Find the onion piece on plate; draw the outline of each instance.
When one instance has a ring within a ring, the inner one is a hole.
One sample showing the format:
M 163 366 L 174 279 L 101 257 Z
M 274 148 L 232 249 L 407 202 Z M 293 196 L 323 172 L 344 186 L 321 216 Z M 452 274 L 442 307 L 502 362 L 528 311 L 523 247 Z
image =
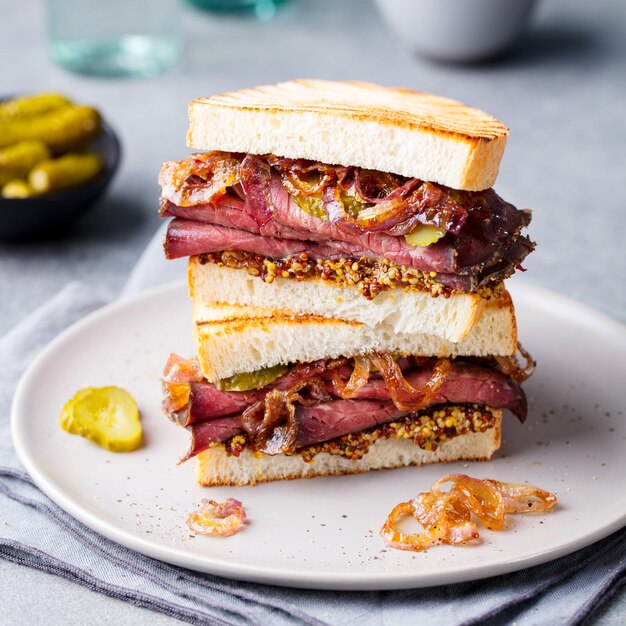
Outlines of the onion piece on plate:
M 399 503 L 390 513 L 380 532 L 383 539 L 389 547 L 405 550 L 422 551 L 438 543 L 451 545 L 463 543 L 479 538 L 477 526 L 472 517 L 476 518 L 490 530 L 501 530 L 506 526 L 505 514 L 549 511 L 558 500 L 555 495 L 534 486 L 502 482 L 489 479 L 478 479 L 462 474 L 450 474 L 441 478 L 432 486 L 430 491 L 421 493 L 413 501 Z M 411 515 L 423 526 L 423 532 L 410 534 L 401 532 L 396 525 L 399 520 Z M 444 492 L 440 486 L 451 483 L 449 490 Z
M 203 535 L 227 537 L 236 534 L 246 522 L 247 516 L 242 503 L 234 498 L 228 498 L 224 503 L 219 503 L 214 500 L 204 498 L 199 509 L 189 514 L 187 522 L 189 529 L 194 533 Z

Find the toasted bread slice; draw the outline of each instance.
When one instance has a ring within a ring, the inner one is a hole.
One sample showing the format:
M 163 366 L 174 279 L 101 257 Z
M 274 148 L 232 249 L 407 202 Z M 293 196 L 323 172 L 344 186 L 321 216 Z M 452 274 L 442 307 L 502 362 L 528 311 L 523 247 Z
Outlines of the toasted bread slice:
M 270 284 L 240 269 L 234 269 L 212 263 L 201 264 L 196 257 L 190 257 L 188 268 L 189 294 L 195 301 L 222 302 L 231 304 L 289 310 L 296 313 L 317 315 L 358 322 L 371 326 L 383 324 L 400 333 L 422 333 L 437 336 L 452 342 L 458 342 L 464 339 L 481 317 L 488 301 L 475 294 L 453 294 L 448 298 L 431 296 L 429 292 L 398 289 L 383 291 L 370 301 L 362 296 L 355 287 L 343 286 L 317 278 L 306 279 L 302 282 L 287 278 L 277 277 Z
M 392 327 L 384 325 L 373 327 L 359 323 L 312 315 L 297 315 L 289 311 L 208 303 L 200 301 L 194 302 L 194 329 L 198 356 L 204 375 L 211 382 L 234 375 L 280 364 L 359 355 L 374 351 L 429 356 L 471 356 L 510 355 L 516 352 L 517 334 L 514 310 L 509 295 L 505 294 L 502 299 L 488 302 L 480 319 L 464 340 L 454 343 L 433 335 L 414 333 L 396 333 Z
M 218 150 L 262 154 L 268 153 L 291 158 L 304 158 L 331 164 L 375 169 L 435 182 L 458 189 L 479 190 L 493 186 L 505 147 L 508 130 L 500 121 L 476 108 L 470 107 L 453 100 L 400 88 L 386 88 L 362 82 L 339 82 L 316 80 L 296 80 L 193 100 L 189 106 L 188 146 L 200 150 Z
M 435 451 L 424 450 L 410 440 L 390 439 L 378 440 L 371 445 L 368 452 L 361 459 L 351 460 L 341 456 L 324 453 L 317 454 L 311 462 L 305 462 L 300 455 L 289 456 L 284 454 L 269 456 L 258 455 L 246 449 L 237 457 L 227 455 L 223 447 L 213 447 L 199 454 L 196 458 L 195 473 L 197 482 L 204 486 L 235 485 L 251 485 L 269 481 L 331 475 L 355 474 L 378 469 L 387 469 L 438 462 L 452 462 L 462 460 L 482 461 L 490 459 L 492 455 L 500 446 L 502 411 L 498 409 L 491 409 L 495 416 L 495 425 L 484 432 L 472 432 L 455 437 L 440 444 Z

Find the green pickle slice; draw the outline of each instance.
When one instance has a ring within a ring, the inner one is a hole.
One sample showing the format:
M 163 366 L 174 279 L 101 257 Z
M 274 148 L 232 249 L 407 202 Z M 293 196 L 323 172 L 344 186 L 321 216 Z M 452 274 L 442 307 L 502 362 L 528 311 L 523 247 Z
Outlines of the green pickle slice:
M 369 208 L 374 205 L 362 202 L 354 197 L 342 194 L 341 199 L 344 205 L 346 212 L 354 218 L 358 218 L 361 211 L 365 209 Z
M 327 217 L 321 197 L 317 196 L 309 196 L 307 197 L 291 196 L 299 208 L 310 215 L 322 219 L 327 219 Z
M 439 228 L 432 225 L 425 225 L 421 224 L 409 233 L 405 235 L 405 240 L 409 245 L 417 247 L 425 247 L 436 242 L 445 235 L 445 230 Z
M 328 222 L 328 217 L 321 196 L 316 195 L 307 197 L 291 196 L 300 209 L 313 216 Z M 371 205 L 362 202 L 351 196 L 341 194 L 340 198 L 344 205 L 345 211 L 354 218 L 357 218 L 360 212 Z
M 248 372 L 234 375 L 228 378 L 218 380 L 214 385 L 221 391 L 247 391 L 262 388 L 273 382 L 288 371 L 288 366 L 280 364 L 272 367 L 262 369 L 252 372 Z
M 97 388 L 86 388 L 79 391 L 65 404 L 61 412 L 60 421 L 61 428 L 66 432 L 79 435 L 88 439 L 105 449 L 116 452 L 126 452 L 136 450 L 142 443 L 142 431 L 137 404 L 132 395 L 124 389 L 114 386 Z

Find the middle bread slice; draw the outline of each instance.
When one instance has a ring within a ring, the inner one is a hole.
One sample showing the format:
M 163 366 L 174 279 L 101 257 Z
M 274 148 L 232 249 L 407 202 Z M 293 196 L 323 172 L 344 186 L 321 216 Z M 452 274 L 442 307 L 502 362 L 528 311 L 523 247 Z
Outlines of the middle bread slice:
M 453 294 L 446 297 L 433 297 L 430 292 L 406 289 L 392 289 L 383 291 L 372 299 L 365 299 L 355 287 L 341 285 L 318 278 L 308 278 L 302 281 L 277 277 L 270 284 L 242 269 L 236 269 L 210 262 L 203 263 L 197 255 L 189 258 L 188 277 L 190 295 L 197 305 L 219 302 L 234 305 L 258 307 L 301 314 L 331 318 L 336 325 L 339 320 L 359 323 L 370 328 L 358 331 L 364 336 L 397 333 L 404 337 L 416 333 L 438 338 L 444 342 L 463 342 L 484 316 L 486 311 L 494 312 L 501 309 L 501 315 L 512 317 L 512 309 L 508 295 L 503 290 L 499 295 L 488 300 L 478 294 Z M 373 334 L 372 328 L 384 327 Z M 258 318 L 267 316 L 254 313 Z M 322 319 L 315 324 L 323 324 Z
M 461 341 L 453 342 L 438 335 L 416 332 L 395 332 L 393 325 L 379 324 L 375 326 L 312 314 L 300 314 L 288 310 L 210 302 L 205 297 L 193 296 L 194 329 L 198 356 L 202 371 L 207 380 L 212 382 L 244 372 L 251 372 L 288 362 L 308 362 L 326 358 L 361 355 L 376 352 L 443 357 L 466 356 L 506 356 L 515 354 L 517 345 L 517 330 L 514 309 L 509 295 L 505 290 L 500 298 L 485 301 L 478 320 Z

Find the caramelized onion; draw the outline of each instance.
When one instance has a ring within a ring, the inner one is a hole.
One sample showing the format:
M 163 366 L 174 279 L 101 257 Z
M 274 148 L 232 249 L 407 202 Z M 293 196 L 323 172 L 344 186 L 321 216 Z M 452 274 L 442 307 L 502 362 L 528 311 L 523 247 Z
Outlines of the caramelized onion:
M 322 191 L 322 200 L 323 206 L 329 221 L 340 229 L 350 233 L 358 232 L 354 218 L 347 212 L 344 204 L 341 198 L 338 186 L 334 185 L 329 185 Z
M 425 531 L 421 533 L 415 533 L 409 534 L 399 531 L 396 526 L 398 520 L 415 514 L 415 508 L 414 501 L 400 503 L 394 507 L 381 529 L 380 533 L 387 545 L 394 548 L 404 550 L 420 551 L 425 550 L 439 542 L 439 538 L 437 533 L 433 531 Z
M 431 493 L 421 493 L 413 501 L 416 519 L 424 528 L 426 532 L 436 534 L 439 543 L 456 544 L 467 542 L 479 537 L 476 525 L 471 519 L 471 512 L 464 504 L 463 500 L 457 493 L 452 492 L 436 496 Z
M 308 176 L 307 178 L 301 177 L 303 175 L 290 171 L 282 174 L 282 181 L 284 186 L 292 196 L 301 197 L 306 197 L 319 194 L 322 190 L 332 179 L 326 175 Z
M 395 236 L 406 235 L 419 224 L 431 225 L 457 235 L 468 218 L 468 210 L 453 198 L 452 191 L 429 182 L 423 182 L 416 179 L 410 179 L 397 187 L 373 206 L 365 209 L 359 213 L 356 224 L 362 230 L 386 232 Z
M 471 204 L 471 197 L 468 192 L 461 192 L 437 185 L 431 182 L 424 182 L 411 195 L 407 200 L 414 209 L 420 223 L 434 226 L 454 234 L 458 234 L 468 218 Z
M 312 163 L 301 160 L 282 158 L 268 154 L 267 159 L 270 165 L 278 172 L 285 187 L 290 194 L 297 197 L 306 197 L 320 194 L 324 188 L 337 179 L 338 171 L 347 168 L 335 167 L 319 163 Z
M 162 406 L 165 413 L 171 414 L 181 409 L 188 403 L 190 391 L 190 382 L 199 382 L 204 378 L 198 360 L 195 358 L 187 360 L 172 352 L 167 362 L 162 377 L 162 385 L 164 396 Z
M 247 202 L 253 209 L 254 215 L 260 216 L 259 223 L 259 227 L 265 224 L 272 218 L 271 198 L 270 194 L 271 172 L 269 164 L 264 160 L 258 157 L 251 155 L 246 155 L 241 164 L 240 168 L 241 190 Z
M 354 173 L 354 189 L 360 200 L 367 203 L 378 204 L 386 201 L 389 197 L 397 188 L 402 186 L 401 178 L 392 174 L 380 171 L 357 168 Z
M 536 365 L 536 363 L 528 351 L 518 342 L 517 348 L 522 356 L 525 360 L 525 364 L 521 368 L 516 355 L 510 356 L 493 356 L 496 362 L 499 370 L 504 374 L 511 377 L 514 380 L 519 383 L 523 382 L 529 378 L 533 373 Z
M 267 393 L 263 399 L 256 402 L 249 407 L 242 413 L 241 422 L 243 429 L 248 433 L 255 448 L 259 451 L 272 455 L 291 451 L 295 443 L 298 431 L 295 402 L 306 405 L 316 402 L 326 402 L 331 400 L 331 396 L 327 392 L 323 381 L 317 376 L 296 382 L 292 387 L 283 390 L 273 389 Z M 299 392 L 306 390 L 309 395 L 303 395 Z
M 333 388 L 337 395 L 343 399 L 349 399 L 355 397 L 362 386 L 368 382 L 370 371 L 370 359 L 365 356 L 354 357 L 354 368 L 346 384 L 341 377 L 339 368 L 332 369 L 331 377 Z
M 216 201 L 225 194 L 228 188 L 237 184 L 240 179 L 240 168 L 241 158 L 230 153 L 214 151 L 202 154 L 195 154 L 179 162 L 165 163 L 160 177 L 166 179 L 170 177 L 179 197 L 176 201 L 182 206 L 187 206 L 201 202 L 208 203 Z
M 484 209 L 481 200 L 499 207 L 502 202 L 494 193 L 484 201 L 485 193 L 473 194 L 455 191 L 439 185 L 375 170 L 331 165 L 299 159 L 289 159 L 272 155 L 258 156 L 215 151 L 202 154 L 196 154 L 179 162 L 165 163 L 159 180 L 172 184 L 175 191 L 171 200 L 182 206 L 215 202 L 228 191 L 252 204 L 262 215 L 261 225 L 271 218 L 271 201 L 269 190 L 272 170 L 277 173 L 288 193 L 295 197 L 323 197 L 330 221 L 345 228 L 361 231 L 384 232 L 396 236 L 405 235 L 419 224 L 428 224 L 457 235 L 471 211 L 482 224 Z M 342 199 L 342 193 L 357 201 L 372 205 L 363 209 L 356 218 L 350 215 Z M 497 234 L 498 225 L 490 222 L 487 214 L 485 225 Z
M 504 527 L 505 519 L 505 509 L 503 500 L 499 491 L 490 481 L 482 480 L 459 474 L 450 474 L 439 480 L 430 488 L 436 498 L 444 495 L 440 488 L 443 483 L 452 482 L 453 486 L 449 493 L 456 493 L 463 497 L 469 511 L 473 514 L 488 528 L 492 530 L 499 530 Z
M 199 363 L 198 358 L 186 359 L 172 352 L 165 366 L 162 378 L 163 382 L 178 384 L 192 382 L 200 382 L 203 378 L 203 374 Z
M 471 215 L 470 231 L 481 234 L 488 241 L 495 241 L 508 236 L 512 236 L 528 223 L 530 217 L 504 201 L 491 189 L 478 192 L 459 191 L 431 182 L 412 179 L 384 172 L 353 167 L 335 166 L 313 161 L 277 157 L 273 155 L 257 156 L 215 151 L 202 154 L 196 154 L 179 162 L 166 163 L 161 172 L 160 183 L 172 186 L 174 191 L 168 199 L 182 206 L 215 202 L 228 191 L 246 200 L 262 210 L 262 225 L 271 217 L 269 184 L 273 171 L 279 176 L 287 192 L 294 197 L 323 197 L 330 220 L 341 227 L 366 232 L 383 232 L 395 236 L 406 235 L 419 224 L 429 225 L 457 235 Z M 354 200 L 373 205 L 362 209 L 356 219 L 350 215 L 342 199 L 342 194 Z
M 409 218 L 415 211 L 414 207 L 410 207 L 406 200 L 406 196 L 421 182 L 416 179 L 412 179 L 403 185 L 397 188 L 376 204 L 374 206 L 363 209 L 359 214 L 356 223 L 358 227 L 364 230 L 386 230 Z
M 339 368 L 349 361 L 346 357 L 341 357 L 330 361 L 322 360 L 311 363 L 301 362 L 291 366 L 286 374 L 277 381 L 276 388 L 281 389 L 288 389 L 292 387 L 297 383 L 320 376 L 329 370 Z
M 443 477 L 432 486 L 430 492 L 420 493 L 413 501 L 400 503 L 390 513 L 380 532 L 387 545 L 399 549 L 421 551 L 437 543 L 456 544 L 478 539 L 479 535 L 473 516 L 480 520 L 489 530 L 500 530 L 505 527 L 505 513 L 541 512 L 551 509 L 557 500 L 555 495 L 533 486 L 501 482 L 489 479 L 477 479 L 461 474 L 452 474 Z M 397 530 L 396 525 L 399 518 L 413 515 L 424 529 L 422 533 L 405 534 Z M 446 483 L 452 483 L 449 491 L 442 491 L 441 486 Z
M 389 390 L 391 399 L 396 407 L 401 411 L 414 412 L 419 410 L 432 403 L 439 389 L 453 368 L 452 364 L 448 358 L 437 359 L 430 379 L 418 389 L 413 388 L 406 380 L 399 365 L 390 354 L 373 353 L 369 357 L 372 363 L 380 372 Z
M 392 355 L 388 354 L 373 353 L 365 356 L 354 357 L 354 368 L 348 381 L 344 381 L 338 368 L 333 370 L 331 374 L 331 379 L 334 390 L 343 399 L 354 398 L 362 386 L 368 382 L 370 370 L 374 367 L 379 370 L 389 391 L 391 399 L 399 410 L 411 412 L 417 411 L 432 403 L 439 389 L 453 368 L 452 363 L 447 359 L 443 358 L 436 361 L 431 378 L 418 389 L 413 388 L 404 377 L 400 364 L 395 361 Z
M 555 495 L 532 485 L 524 484 L 506 483 L 490 480 L 484 482 L 489 482 L 498 490 L 502 497 L 506 513 L 540 512 L 548 510 L 556 503 L 557 499 Z
M 204 498 L 201 502 L 200 508 L 189 515 L 187 521 L 188 526 L 191 531 L 197 534 L 215 536 L 227 537 L 235 534 L 247 520 L 247 516 L 243 506 L 242 502 L 232 498 L 228 498 L 224 503 L 219 503 L 214 500 Z

